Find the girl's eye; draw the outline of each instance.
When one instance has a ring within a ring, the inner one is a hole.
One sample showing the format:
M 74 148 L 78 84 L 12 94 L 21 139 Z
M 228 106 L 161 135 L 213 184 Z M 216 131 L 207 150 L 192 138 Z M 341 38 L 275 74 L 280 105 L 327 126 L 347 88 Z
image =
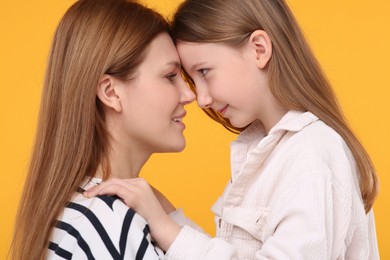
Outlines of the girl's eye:
M 198 70 L 204 78 L 205 75 L 206 77 L 207 72 L 208 74 L 209 69 L 205 68 L 200 69 Z
M 177 75 L 177 73 L 171 73 L 167 75 L 166 74 L 166 78 L 171 81 L 175 80 L 174 79 Z

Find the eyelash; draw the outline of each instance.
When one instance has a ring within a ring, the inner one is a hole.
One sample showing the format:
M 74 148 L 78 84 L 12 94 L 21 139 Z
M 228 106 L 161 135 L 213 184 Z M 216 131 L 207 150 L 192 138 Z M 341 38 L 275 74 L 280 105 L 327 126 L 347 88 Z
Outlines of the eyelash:
M 167 75 L 166 74 L 166 78 L 170 81 L 174 81 L 173 80 L 177 75 L 177 73 L 171 73 Z
M 198 72 L 202 75 L 200 76 L 205 77 L 209 71 L 209 69 L 207 68 L 201 68 L 203 69 L 199 69 Z M 204 72 L 205 71 L 207 72 Z

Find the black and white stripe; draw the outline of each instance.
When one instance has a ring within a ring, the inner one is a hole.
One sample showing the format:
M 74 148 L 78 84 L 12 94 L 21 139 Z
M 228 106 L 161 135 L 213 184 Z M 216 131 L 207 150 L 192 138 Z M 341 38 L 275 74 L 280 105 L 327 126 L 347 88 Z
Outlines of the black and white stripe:
M 99 196 L 95 198 L 87 199 L 79 192 L 66 207 L 55 225 L 48 250 L 48 259 L 134 259 L 165 259 L 162 250 L 152 244 L 148 226 L 145 220 L 131 209 L 126 206 L 118 197 L 112 196 Z

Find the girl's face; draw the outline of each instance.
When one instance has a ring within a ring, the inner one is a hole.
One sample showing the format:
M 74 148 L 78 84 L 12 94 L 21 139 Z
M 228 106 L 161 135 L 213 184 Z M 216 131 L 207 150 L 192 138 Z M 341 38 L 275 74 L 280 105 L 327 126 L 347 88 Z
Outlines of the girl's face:
M 263 68 L 259 69 L 258 63 L 256 46 L 252 47 L 249 43 L 239 48 L 235 48 L 219 43 L 198 43 L 178 42 L 177 48 L 183 67 L 193 80 L 196 86 L 198 105 L 203 108 L 208 107 L 212 108 L 222 116 L 229 119 L 233 126 L 238 127 L 244 127 L 258 119 L 263 122 L 266 121 L 267 114 L 271 101 L 273 98 L 268 86 L 267 79 L 267 69 Z
M 175 47 L 170 37 L 167 33 L 162 33 L 152 41 L 147 54 L 134 75 L 134 79 L 128 83 L 123 83 L 123 87 L 119 89 L 122 107 L 121 119 L 116 121 L 117 124 L 122 124 L 117 129 L 122 132 L 119 142 L 130 147 L 133 150 L 149 153 L 162 152 L 175 152 L 183 150 L 185 146 L 185 140 L 183 133 L 185 126 L 182 120 L 186 114 L 184 106 L 194 101 L 195 96 L 185 83 L 180 75 L 180 61 Z

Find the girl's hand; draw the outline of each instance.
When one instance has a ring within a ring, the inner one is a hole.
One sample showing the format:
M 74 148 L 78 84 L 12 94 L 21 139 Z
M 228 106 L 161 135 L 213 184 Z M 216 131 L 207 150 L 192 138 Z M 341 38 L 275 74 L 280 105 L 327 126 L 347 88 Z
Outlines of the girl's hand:
M 176 209 L 172 203 L 158 190 L 152 186 L 150 185 L 154 193 L 154 194 L 160 203 L 166 213 L 168 214 L 176 210 Z
M 142 216 L 148 221 L 156 214 L 163 214 L 161 205 L 156 197 L 153 192 L 151 188 L 145 180 L 140 178 L 128 179 L 123 179 L 113 178 L 101 183 L 87 190 L 84 194 L 87 197 L 93 197 L 99 195 L 116 195 L 120 197 L 124 202 L 127 206 L 133 209 Z
M 169 213 L 174 210 L 173 206 L 161 193 L 154 189 L 159 199 L 157 199 L 156 195 L 153 190 L 145 180 L 141 178 L 127 179 L 118 179 L 114 178 L 109 180 L 91 188 L 84 192 L 84 196 L 89 197 L 93 197 L 99 195 L 116 195 L 120 197 L 128 207 L 133 209 L 144 218 L 149 224 L 152 236 L 163 250 L 167 251 L 169 247 L 180 231 L 181 227 L 177 224 L 167 215 L 166 211 Z M 163 209 L 162 204 L 163 204 L 166 210 Z

